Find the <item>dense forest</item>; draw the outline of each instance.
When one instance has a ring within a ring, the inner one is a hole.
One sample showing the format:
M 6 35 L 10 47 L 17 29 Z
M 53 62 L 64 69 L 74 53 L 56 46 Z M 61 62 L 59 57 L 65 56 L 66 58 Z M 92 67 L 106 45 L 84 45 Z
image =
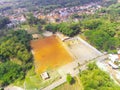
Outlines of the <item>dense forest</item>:
M 94 15 L 86 16 L 86 17 L 81 23 L 82 27 L 84 30 L 84 35 L 85 35 L 87 40 L 93 45 L 100 50 L 102 50 L 106 51 L 110 53 L 116 53 L 116 49 L 120 47 L 120 21 L 119 23 L 120 19 L 120 12 L 119 14 L 120 10 L 120 4 L 114 4 L 112 5 L 107 8 L 101 9 L 101 11 L 99 12 L 103 12 L 102 13 L 98 13 Z M 101 16 L 100 14 L 101 14 L 103 15 Z
M 27 32 L 23 30 L 18 30 L 20 31 L 12 31 L 12 32 L 7 35 L 9 36 L 5 36 L 0 39 L 0 86 L 5 86 L 13 82 L 17 79 L 22 79 L 24 78 L 27 71 L 28 70 L 32 67 L 32 54 L 30 52 L 30 45 L 29 43 L 32 37 Z

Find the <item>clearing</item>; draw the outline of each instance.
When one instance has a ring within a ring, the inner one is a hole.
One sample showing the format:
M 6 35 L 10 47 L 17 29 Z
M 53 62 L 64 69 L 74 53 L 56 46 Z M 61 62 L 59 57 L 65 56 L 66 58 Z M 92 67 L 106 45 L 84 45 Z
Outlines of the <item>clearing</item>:
M 60 40 L 57 36 L 53 35 L 52 36 L 36 40 L 32 40 L 31 43 L 32 51 L 34 55 L 34 58 L 35 62 L 34 60 L 36 71 L 39 74 L 47 70 L 62 66 L 68 63 L 73 61 L 73 58 L 72 57 L 68 52 L 63 46 Z

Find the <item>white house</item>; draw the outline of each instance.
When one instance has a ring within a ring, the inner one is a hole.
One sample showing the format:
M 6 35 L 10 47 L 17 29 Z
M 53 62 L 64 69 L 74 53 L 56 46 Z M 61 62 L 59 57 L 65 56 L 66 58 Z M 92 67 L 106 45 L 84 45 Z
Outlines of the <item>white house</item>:
M 109 54 L 109 57 L 108 57 L 113 63 L 119 59 L 119 56 L 116 54 Z
M 112 62 L 110 61 L 107 63 L 114 69 L 118 69 L 119 67 Z
M 120 54 L 120 50 L 118 50 L 118 54 Z
M 39 34 L 32 34 L 33 39 L 38 39 L 39 38 Z
M 45 72 L 41 74 L 42 79 L 45 80 L 49 78 L 50 78 L 48 73 L 46 72 Z

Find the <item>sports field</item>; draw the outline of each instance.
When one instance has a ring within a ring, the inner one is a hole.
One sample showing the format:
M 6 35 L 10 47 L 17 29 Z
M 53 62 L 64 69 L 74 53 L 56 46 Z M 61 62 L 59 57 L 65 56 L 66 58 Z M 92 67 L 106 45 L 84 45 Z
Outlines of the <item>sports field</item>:
M 67 51 L 63 46 L 62 43 L 57 36 L 54 35 L 52 36 L 41 39 L 31 41 L 31 45 L 34 55 L 34 59 L 36 73 L 40 74 L 41 73 L 49 69 L 51 69 L 59 67 L 68 63 L 72 61 L 73 59 Z

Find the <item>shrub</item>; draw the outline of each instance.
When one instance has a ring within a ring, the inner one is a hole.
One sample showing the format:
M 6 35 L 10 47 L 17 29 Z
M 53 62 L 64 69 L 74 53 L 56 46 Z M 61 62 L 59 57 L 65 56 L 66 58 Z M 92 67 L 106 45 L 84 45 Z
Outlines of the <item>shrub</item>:
M 73 79 L 71 75 L 69 74 L 67 74 L 67 78 L 66 78 L 68 83 L 71 84 L 73 83 Z

